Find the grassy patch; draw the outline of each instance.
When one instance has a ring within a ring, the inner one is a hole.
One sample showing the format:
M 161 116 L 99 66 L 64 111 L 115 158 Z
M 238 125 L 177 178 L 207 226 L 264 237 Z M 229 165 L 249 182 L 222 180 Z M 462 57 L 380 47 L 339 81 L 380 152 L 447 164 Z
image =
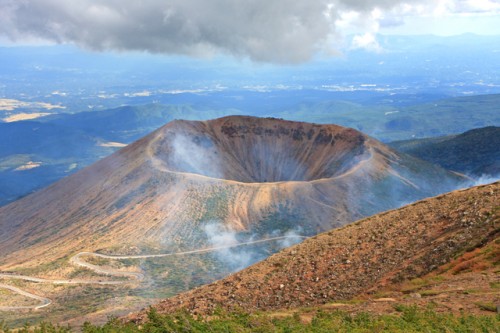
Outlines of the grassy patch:
M 401 285 L 401 292 L 407 294 L 411 293 L 422 288 L 427 287 L 436 283 L 444 281 L 446 278 L 442 276 L 438 275 L 440 276 L 436 276 L 425 278 L 418 278 L 405 282 Z
M 381 290 L 373 294 L 373 298 L 375 299 L 386 298 L 392 297 L 394 296 L 394 292 L 393 291 Z
M 438 295 L 442 293 L 442 291 L 434 290 L 425 290 L 420 292 L 421 296 L 434 296 Z
M 16 269 L 16 273 L 30 276 L 35 276 L 48 272 L 56 271 L 61 268 L 59 267 L 64 267 L 68 264 L 69 256 L 65 256 L 67 257 L 60 258 L 56 260 L 42 263 L 35 267 L 25 268 L 21 268 L 17 270 Z
M 478 302 L 474 304 L 477 305 L 481 310 L 493 312 L 497 312 L 497 308 L 496 304 L 492 303 L 480 302 Z
M 463 291 L 462 290 L 462 294 L 477 294 L 482 292 L 482 291 L 475 289 L 468 289 Z
M 351 299 L 349 300 L 341 300 L 335 301 L 335 303 L 340 304 L 360 304 L 366 302 L 366 300 L 358 299 Z
M 89 323 L 84 324 L 82 329 L 84 333 L 144 332 L 148 333 L 159 332 L 309 332 L 451 332 L 498 332 L 500 328 L 500 320 L 498 316 L 485 316 L 467 315 L 455 316 L 451 314 L 437 313 L 430 308 L 422 309 L 413 306 L 409 307 L 398 305 L 399 315 L 374 315 L 363 313 L 352 315 L 342 311 L 319 311 L 312 315 L 311 320 L 303 321 L 298 313 L 291 314 L 287 316 L 270 316 L 264 313 L 256 314 L 251 314 L 241 311 L 229 313 L 219 313 L 208 321 L 206 318 L 193 316 L 183 311 L 170 315 L 161 315 L 152 309 L 148 314 L 148 322 L 143 324 L 125 323 L 117 319 L 112 319 L 103 326 L 96 326 Z M 33 330 L 26 327 L 21 329 L 19 333 L 66 333 L 73 331 L 66 327 L 59 327 L 49 324 L 45 324 L 39 328 Z M 7 328 L 0 325 L 0 332 L 9 332 Z

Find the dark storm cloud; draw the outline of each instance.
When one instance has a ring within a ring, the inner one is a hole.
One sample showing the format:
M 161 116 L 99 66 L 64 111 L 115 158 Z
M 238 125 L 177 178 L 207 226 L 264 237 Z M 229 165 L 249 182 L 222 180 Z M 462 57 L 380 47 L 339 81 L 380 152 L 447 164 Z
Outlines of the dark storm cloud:
M 220 52 L 227 53 L 240 57 L 247 57 L 255 61 L 283 63 L 295 63 L 305 61 L 317 52 L 330 48 L 329 38 L 335 34 L 335 20 L 341 10 L 367 12 L 375 8 L 388 9 L 403 2 L 396 0 L 247 0 L 97 0 L 0 0 L 0 33 L 14 41 L 29 38 L 35 38 L 62 43 L 73 43 L 92 50 L 145 51 L 153 53 L 180 54 L 202 56 Z

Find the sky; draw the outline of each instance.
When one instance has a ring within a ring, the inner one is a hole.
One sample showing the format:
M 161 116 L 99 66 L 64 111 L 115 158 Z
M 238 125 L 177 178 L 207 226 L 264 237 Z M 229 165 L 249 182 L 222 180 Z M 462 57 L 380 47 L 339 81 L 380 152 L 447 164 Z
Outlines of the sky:
M 73 44 L 84 49 L 96 51 L 141 52 L 170 55 L 184 55 L 202 58 L 222 54 L 264 63 L 291 64 L 308 62 L 317 54 L 336 54 L 346 37 L 353 35 L 352 46 L 377 51 L 377 34 L 422 34 L 455 35 L 469 32 L 484 35 L 500 34 L 500 0 L 244 0 L 65 0 L 0 0 L 0 42 L 5 45 L 57 43 L 62 44 Z

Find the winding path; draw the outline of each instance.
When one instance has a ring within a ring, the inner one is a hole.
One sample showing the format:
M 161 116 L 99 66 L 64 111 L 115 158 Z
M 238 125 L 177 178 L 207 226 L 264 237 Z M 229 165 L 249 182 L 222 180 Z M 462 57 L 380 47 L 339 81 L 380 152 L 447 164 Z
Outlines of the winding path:
M 91 264 L 83 260 L 82 257 L 91 256 L 107 259 L 115 260 L 134 259 L 144 259 L 187 255 L 201 253 L 206 253 L 231 248 L 267 242 L 293 238 L 298 239 L 305 239 L 309 237 L 295 235 L 293 236 L 281 236 L 252 241 L 238 243 L 227 245 L 173 253 L 134 255 L 108 255 L 91 252 L 81 252 L 70 258 L 70 262 L 74 265 L 87 268 L 99 274 L 120 277 L 125 277 L 139 281 L 144 280 L 144 274 L 137 272 L 132 272 L 122 271 Z M 4 273 L 0 272 L 0 279 L 10 279 L 21 280 L 38 283 L 61 284 L 86 284 L 109 285 L 117 285 L 130 283 L 129 279 L 120 281 L 106 280 L 62 279 L 46 279 L 12 273 Z M 53 302 L 50 299 L 27 292 L 16 287 L 4 284 L 0 284 L 0 289 L 7 289 L 23 296 L 40 301 L 39 305 L 15 306 L 0 306 L 0 311 L 12 311 L 24 309 L 39 309 L 48 306 Z
M 27 309 L 39 309 L 47 306 L 51 304 L 52 302 L 50 299 L 33 294 L 20 289 L 19 288 L 3 284 L 0 284 L 0 288 L 7 289 L 24 296 L 40 301 L 40 304 L 36 305 L 28 306 L 9 306 L 11 307 L 4 306 L 0 306 L 0 311 L 7 311 Z

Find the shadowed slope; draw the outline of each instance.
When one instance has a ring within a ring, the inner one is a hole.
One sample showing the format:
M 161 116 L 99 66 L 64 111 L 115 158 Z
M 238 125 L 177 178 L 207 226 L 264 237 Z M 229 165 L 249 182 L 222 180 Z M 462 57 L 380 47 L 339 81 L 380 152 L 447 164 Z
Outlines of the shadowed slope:
M 284 250 L 255 265 L 224 279 L 166 300 L 154 307 L 161 313 L 175 312 L 184 307 L 194 314 L 211 314 L 217 306 L 231 310 L 242 308 L 248 311 L 280 309 L 324 304 L 336 300 L 350 299 L 357 295 L 374 290 L 379 287 L 424 275 L 449 261 L 465 251 L 485 244 L 498 237 L 500 190 L 500 183 L 492 184 L 455 192 L 424 200 L 402 208 L 377 215 L 333 231 L 327 232 L 307 240 L 300 244 Z M 144 314 L 128 317 L 134 320 L 144 320 Z
M 497 176 L 500 172 L 500 127 L 491 126 L 482 128 L 471 130 L 461 134 L 441 137 L 391 142 L 390 145 L 399 151 L 403 152 L 446 168 L 446 169 L 477 176 Z

